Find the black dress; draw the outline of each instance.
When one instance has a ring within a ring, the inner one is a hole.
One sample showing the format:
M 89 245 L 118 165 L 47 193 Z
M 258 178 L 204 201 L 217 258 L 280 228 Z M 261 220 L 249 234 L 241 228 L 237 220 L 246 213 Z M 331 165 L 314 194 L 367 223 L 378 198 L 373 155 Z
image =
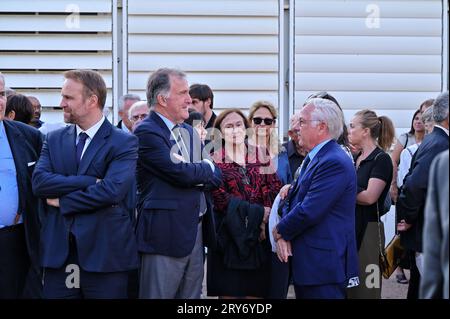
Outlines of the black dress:
M 377 178 L 386 182 L 386 185 L 378 200 L 378 205 L 380 209 L 384 206 L 384 199 L 389 191 L 393 175 L 393 165 L 390 156 L 378 147 L 365 159 L 362 160 L 357 170 L 357 179 L 358 193 L 367 189 L 370 178 Z M 371 205 L 356 205 L 355 219 L 357 242 L 357 248 L 359 250 L 368 222 L 377 222 L 377 205 L 375 203 Z M 360 155 L 359 153 L 355 160 L 355 164 L 357 159 Z

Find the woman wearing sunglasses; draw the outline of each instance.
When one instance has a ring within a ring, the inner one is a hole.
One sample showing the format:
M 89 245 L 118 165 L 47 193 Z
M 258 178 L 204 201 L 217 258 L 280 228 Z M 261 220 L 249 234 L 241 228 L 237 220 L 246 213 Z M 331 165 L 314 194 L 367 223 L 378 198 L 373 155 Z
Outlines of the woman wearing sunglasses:
M 267 101 L 256 101 L 250 109 L 248 119 L 250 125 L 251 131 L 249 138 L 249 144 L 261 147 L 267 150 L 267 154 L 271 159 L 278 155 L 280 147 L 277 132 L 275 126 L 276 124 L 277 112 L 273 104 Z

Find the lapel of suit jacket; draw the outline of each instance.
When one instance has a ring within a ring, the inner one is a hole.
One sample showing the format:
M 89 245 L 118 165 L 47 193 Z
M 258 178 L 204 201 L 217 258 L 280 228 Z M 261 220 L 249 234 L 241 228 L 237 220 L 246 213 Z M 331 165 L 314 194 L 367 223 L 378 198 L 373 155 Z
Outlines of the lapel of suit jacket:
M 64 159 L 64 166 L 66 171 L 64 173 L 71 175 L 76 175 L 77 170 L 76 155 L 76 132 L 75 125 L 71 125 L 67 127 L 62 135 L 61 146 L 61 153 Z
M 11 150 L 16 169 L 16 177 L 18 189 L 19 203 L 18 209 L 21 214 L 25 208 L 25 195 L 26 184 L 30 180 L 27 171 L 27 166 L 25 154 L 26 154 L 25 145 L 25 138 L 18 128 L 11 124 L 6 120 L 3 121 L 5 130 Z
M 151 119 L 160 127 L 166 140 L 167 145 L 168 145 L 170 149 L 176 142 L 172 137 L 171 139 L 172 135 L 171 132 L 167 126 L 164 122 L 160 117 L 155 111 L 151 111 L 149 117 Z
M 80 163 L 77 174 L 79 175 L 83 175 L 86 173 L 89 166 L 92 161 L 97 153 L 102 147 L 106 143 L 106 139 L 111 133 L 112 126 L 106 118 L 104 122 L 101 126 L 90 143 L 89 144 L 82 157 Z
M 303 180 L 319 163 L 324 153 L 328 151 L 328 150 L 335 141 L 330 141 L 324 145 L 321 149 L 314 157 L 314 158 L 309 164 L 302 176 L 299 176 L 294 190 L 292 194 L 296 193 L 298 189 L 300 184 Z

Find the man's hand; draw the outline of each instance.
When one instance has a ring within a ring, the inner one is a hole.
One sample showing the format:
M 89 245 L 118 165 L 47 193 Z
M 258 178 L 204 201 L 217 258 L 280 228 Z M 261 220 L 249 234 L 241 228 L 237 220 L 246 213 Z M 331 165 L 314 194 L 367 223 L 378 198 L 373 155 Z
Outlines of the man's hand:
M 49 199 L 51 198 L 49 198 L 46 200 L 47 204 L 47 205 L 55 207 L 60 207 L 59 202 L 59 198 Z
M 259 241 L 261 242 L 265 240 L 266 238 L 265 229 L 265 225 L 266 225 L 263 221 L 260 225 L 260 230 Z
M 184 163 L 186 162 L 184 158 L 182 158 L 184 157 L 176 153 L 172 153 L 172 156 L 177 160 Z
M 271 210 L 271 208 L 269 207 L 264 207 L 264 210 L 263 223 L 266 224 L 268 223 L 269 217 Z
M 397 231 L 401 231 L 402 232 L 406 231 L 413 226 L 411 225 L 413 224 L 409 224 L 404 221 L 406 220 L 401 220 L 397 225 Z
M 276 250 L 278 258 L 282 262 L 288 263 L 288 257 L 291 256 L 292 256 L 292 252 L 291 245 L 290 241 L 286 241 L 282 238 L 280 238 L 276 241 L 277 248 Z
M 291 184 L 287 184 L 285 185 L 280 189 L 279 194 L 281 199 L 284 200 L 286 197 L 288 193 L 291 186 Z
M 398 190 L 397 185 L 398 184 L 394 183 L 392 185 L 391 183 L 390 192 L 391 199 L 395 205 L 396 201 L 397 203 L 398 194 Z
M 272 231 L 272 233 L 273 237 L 276 242 L 280 239 L 282 238 L 280 234 L 279 234 L 276 226 L 275 226 Z

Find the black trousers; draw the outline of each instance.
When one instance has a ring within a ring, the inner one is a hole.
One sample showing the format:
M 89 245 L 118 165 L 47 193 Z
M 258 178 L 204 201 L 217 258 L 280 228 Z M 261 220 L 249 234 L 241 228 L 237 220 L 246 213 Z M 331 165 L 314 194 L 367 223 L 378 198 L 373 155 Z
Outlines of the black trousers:
M 29 268 L 30 268 L 30 261 L 28 256 L 25 238 L 25 232 L 23 223 L 17 225 L 5 227 L 0 229 L 0 299 L 13 299 L 22 298 L 25 285 Z
M 415 251 L 409 250 L 408 250 L 407 254 L 408 254 L 410 266 L 410 277 L 407 295 L 407 299 L 411 299 L 415 300 L 418 299 L 419 295 L 420 281 L 420 273 L 418 269 L 416 264 Z

